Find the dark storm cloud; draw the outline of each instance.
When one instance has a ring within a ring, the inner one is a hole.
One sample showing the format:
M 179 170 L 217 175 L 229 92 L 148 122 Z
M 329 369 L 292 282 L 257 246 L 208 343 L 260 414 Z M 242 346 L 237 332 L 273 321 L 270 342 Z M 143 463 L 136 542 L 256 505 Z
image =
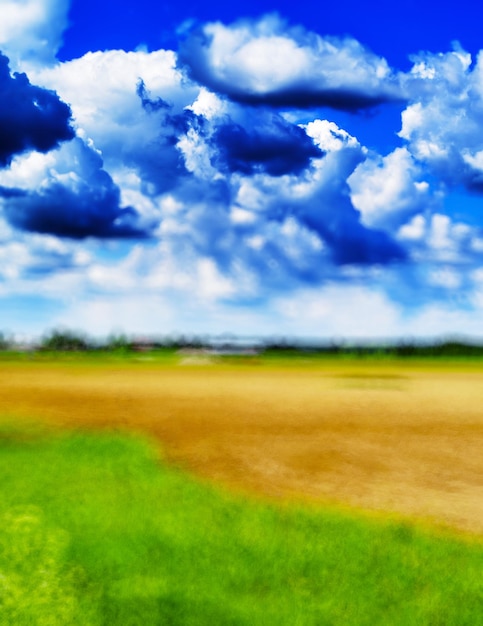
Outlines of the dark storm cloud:
M 14 195 L 11 190 L 5 195 L 9 198 L 5 205 L 5 215 L 12 225 L 22 230 L 78 239 L 90 236 L 104 238 L 145 237 L 146 233 L 135 227 L 137 213 L 133 208 L 119 208 L 119 192 L 112 183 L 103 189 L 84 189 L 79 193 L 59 184 L 54 184 L 41 192 L 19 192 Z
M 319 233 L 330 248 L 333 260 L 338 265 L 384 265 L 397 261 L 407 260 L 407 255 L 404 249 L 385 232 L 364 227 L 355 217 L 348 214 L 343 218 L 332 223 L 328 220 L 321 223 L 309 216 L 305 217 L 302 221 L 308 226 L 313 228 Z
M 264 94 L 245 93 L 235 88 L 226 93 L 232 100 L 254 106 L 266 106 L 284 108 L 297 108 L 301 109 L 319 107 L 325 107 L 348 112 L 359 112 L 365 109 L 374 108 L 383 103 L 401 100 L 401 98 L 392 97 L 385 94 L 366 94 L 356 90 L 344 89 L 317 89 L 312 83 L 295 83 L 288 89 L 275 91 Z
M 138 82 L 136 89 L 136 93 L 140 99 L 143 107 L 146 111 L 151 112 L 162 110 L 170 109 L 171 105 L 160 97 L 154 98 L 151 97 L 145 85 L 144 81 L 141 78 Z
M 358 147 L 345 149 L 334 153 L 329 153 L 324 160 L 324 175 L 315 191 L 310 195 L 302 199 L 287 201 L 282 198 L 274 206 L 275 211 L 292 214 L 304 225 L 318 234 L 328 249 L 332 262 L 336 265 L 385 265 L 395 262 L 407 260 L 409 254 L 388 234 L 380 230 L 366 227 L 361 221 L 360 213 L 352 205 L 347 178 L 364 156 Z
M 353 207 L 349 197 L 345 195 L 343 188 L 336 194 L 326 193 L 316 211 L 310 208 L 300 214 L 300 221 L 318 233 L 329 248 L 333 262 L 337 265 L 386 265 L 394 262 L 407 260 L 408 255 L 405 250 L 386 233 L 382 231 L 365 227 L 360 221 L 360 215 Z
M 61 141 L 68 140 L 74 138 L 74 132 L 70 125 L 71 113 L 69 106 L 60 100 L 56 93 L 33 85 L 29 81 L 28 77 L 22 73 L 10 74 L 8 58 L 0 52 L 0 166 L 6 167 L 15 155 L 30 150 L 46 152 L 58 146 Z
M 143 80 L 139 80 L 136 89 L 136 93 L 144 110 L 151 116 L 155 116 L 159 123 L 158 130 L 148 142 L 136 143 L 123 156 L 124 163 L 136 169 L 142 180 L 142 191 L 148 196 L 156 196 L 171 191 L 189 177 L 189 173 L 185 166 L 183 157 L 176 145 L 180 139 L 191 129 L 195 129 L 198 133 L 203 133 L 204 119 L 187 109 L 177 113 L 173 113 L 173 105 L 160 97 L 152 97 Z
M 144 109 L 151 115 L 156 115 L 159 122 L 159 133 L 151 142 L 136 153 L 134 164 L 142 174 L 143 180 L 149 182 L 149 188 L 156 194 L 170 190 L 183 179 L 190 175 L 184 164 L 181 153 L 177 147 L 178 142 L 189 133 L 194 134 L 205 146 L 213 167 L 224 173 L 240 172 L 246 175 L 266 173 L 272 176 L 300 173 L 309 166 L 312 158 L 322 157 L 323 153 L 301 127 L 285 120 L 282 116 L 269 110 L 262 110 L 231 104 L 228 112 L 217 119 L 210 120 L 187 109 L 174 114 L 171 105 L 159 97 L 152 98 L 143 81 L 138 81 L 137 94 Z
M 214 134 L 212 141 L 217 150 L 217 155 L 214 160 L 217 166 L 224 165 L 232 172 L 237 171 L 247 175 L 262 171 L 272 176 L 279 176 L 291 173 L 298 174 L 308 166 L 312 158 L 321 157 L 323 153 L 300 127 L 289 123 L 280 117 L 272 116 L 264 122 L 245 127 L 235 123 L 227 123 L 220 126 Z
M 120 192 L 110 176 L 102 167 L 102 161 L 99 155 L 77 138 L 67 145 L 63 153 L 59 155 L 59 162 L 56 168 L 69 172 L 61 177 L 47 177 L 38 191 L 0 187 L 0 196 L 3 200 L 4 215 L 13 226 L 22 230 L 78 239 L 87 237 L 116 238 L 132 237 L 141 238 L 149 236 L 149 226 L 140 226 L 140 216 L 132 207 L 120 207 Z M 72 164 L 76 165 L 76 170 L 69 170 Z
M 298 211 L 298 218 L 301 223 L 318 233 L 330 251 L 330 255 L 335 265 L 384 265 L 394 262 L 406 260 L 408 256 L 405 250 L 385 232 L 376 229 L 368 228 L 361 223 L 359 212 L 355 210 L 350 199 L 346 183 L 340 181 L 333 186 L 328 185 Z
M 196 128 L 197 131 L 201 131 L 205 123 L 205 118 L 196 114 L 189 109 L 184 109 L 179 113 L 172 113 L 173 105 L 166 101 L 160 97 L 152 97 L 143 80 L 139 80 L 136 89 L 136 93 L 140 100 L 143 109 L 149 113 L 162 113 L 159 117 L 160 131 L 168 142 L 174 145 L 178 140 L 180 135 L 184 134 L 191 128 Z

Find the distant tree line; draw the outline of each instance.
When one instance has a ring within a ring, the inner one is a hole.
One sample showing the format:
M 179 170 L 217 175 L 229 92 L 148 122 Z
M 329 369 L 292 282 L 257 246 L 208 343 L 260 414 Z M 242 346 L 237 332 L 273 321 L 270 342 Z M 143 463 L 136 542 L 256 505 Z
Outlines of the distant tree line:
M 103 340 L 96 340 L 82 333 L 70 330 L 55 330 L 42 337 L 39 341 L 27 345 L 16 342 L 12 339 L 8 339 L 0 333 L 0 350 L 15 350 L 19 348 L 43 352 L 71 352 L 94 351 L 125 352 L 135 352 L 159 349 L 173 349 L 186 348 L 201 349 L 207 344 L 200 339 L 182 336 L 173 338 L 169 337 L 160 340 L 148 338 L 131 338 L 122 334 L 110 336 Z
M 78 335 L 73 332 L 69 331 L 62 332 L 58 331 L 54 331 L 51 335 L 43 338 L 38 348 L 44 351 L 85 351 L 93 348 L 92 346 L 86 337 Z
M 284 339 L 280 340 L 260 340 L 251 346 L 249 341 L 241 344 L 247 347 L 255 347 L 258 351 L 279 354 L 310 354 L 350 356 L 359 357 L 483 357 L 483 344 L 457 340 L 436 341 L 432 343 L 404 342 L 389 344 L 365 344 L 333 343 L 321 344 Z M 240 342 L 235 336 L 224 339 L 215 340 L 206 337 L 180 336 L 170 336 L 159 339 L 143 338 L 133 338 L 122 334 L 112 335 L 103 340 L 95 340 L 82 333 L 70 330 L 54 330 L 32 345 L 27 346 L 28 350 L 44 352 L 70 352 L 103 351 L 118 353 L 143 352 L 153 350 L 205 349 L 209 350 L 215 348 L 222 352 L 240 346 Z M 16 351 L 27 348 L 0 333 L 0 351 Z
M 287 343 L 268 344 L 264 347 L 269 351 L 293 353 L 300 351 L 320 354 L 363 357 L 389 356 L 396 357 L 458 357 L 483 357 L 483 344 L 479 344 L 461 341 L 442 341 L 431 343 L 400 343 L 379 345 L 375 344 L 366 345 L 334 344 L 319 346 L 312 346 L 308 344 L 303 346 Z

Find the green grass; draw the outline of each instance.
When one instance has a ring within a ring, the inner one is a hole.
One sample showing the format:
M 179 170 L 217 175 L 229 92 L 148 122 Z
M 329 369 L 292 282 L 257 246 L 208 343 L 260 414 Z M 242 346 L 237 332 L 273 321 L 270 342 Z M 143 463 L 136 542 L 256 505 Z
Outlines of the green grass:
M 270 505 L 241 498 L 210 487 L 159 461 L 155 448 L 147 440 L 120 434 L 50 433 L 41 429 L 2 425 L 0 433 L 0 624 L 13 626 L 170 625 L 255 626 L 340 625 L 477 626 L 483 624 L 483 545 L 441 533 L 435 535 L 404 522 L 377 520 L 330 510 Z
M 483 365 L 483 356 L 475 353 L 442 355 L 418 353 L 411 355 L 400 355 L 385 351 L 361 353 L 347 349 L 338 353 L 304 350 L 268 350 L 256 355 L 213 355 L 213 362 L 222 365 L 232 366 L 297 367 L 323 366 L 344 367 L 347 363 L 357 366 L 391 367 L 432 368 L 439 369 L 468 367 L 480 370 Z M 162 366 L 172 367 L 183 362 L 185 355 L 173 347 L 151 349 L 146 352 L 139 352 L 122 349 L 112 350 L 66 351 L 39 351 L 21 352 L 13 350 L 0 350 L 0 362 L 18 366 L 42 364 L 58 365 L 64 368 L 67 364 L 93 366 L 136 364 L 141 367 Z

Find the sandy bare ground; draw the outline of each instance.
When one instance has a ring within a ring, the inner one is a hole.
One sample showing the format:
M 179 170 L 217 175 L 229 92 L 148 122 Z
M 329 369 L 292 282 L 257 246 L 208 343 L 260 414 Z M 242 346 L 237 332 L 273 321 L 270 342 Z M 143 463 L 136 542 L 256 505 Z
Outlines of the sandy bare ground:
M 277 367 L 264 365 L 240 366 L 162 366 L 145 363 L 117 366 L 66 366 L 36 364 L 0 364 L 0 413 L 17 416 L 38 416 L 66 425 L 97 427 L 123 427 L 150 432 L 160 440 L 166 458 L 207 478 L 235 487 L 279 498 L 300 497 L 404 514 L 448 524 L 457 529 L 483 534 L 483 367 L 432 368 L 328 364 Z

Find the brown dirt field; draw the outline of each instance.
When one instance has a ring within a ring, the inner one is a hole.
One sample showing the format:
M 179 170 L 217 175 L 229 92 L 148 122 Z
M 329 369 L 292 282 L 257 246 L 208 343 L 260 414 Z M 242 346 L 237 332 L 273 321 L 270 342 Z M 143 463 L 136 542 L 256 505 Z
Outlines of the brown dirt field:
M 151 433 L 160 440 L 164 455 L 168 460 L 210 479 L 235 488 L 279 498 L 303 498 L 413 516 L 479 534 L 483 533 L 483 367 L 422 369 L 410 366 L 331 364 L 288 366 L 165 366 L 145 363 L 117 365 L 4 364 L 0 364 L 0 414 L 41 417 L 62 425 L 89 427 L 123 427 Z

